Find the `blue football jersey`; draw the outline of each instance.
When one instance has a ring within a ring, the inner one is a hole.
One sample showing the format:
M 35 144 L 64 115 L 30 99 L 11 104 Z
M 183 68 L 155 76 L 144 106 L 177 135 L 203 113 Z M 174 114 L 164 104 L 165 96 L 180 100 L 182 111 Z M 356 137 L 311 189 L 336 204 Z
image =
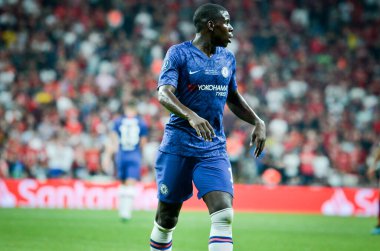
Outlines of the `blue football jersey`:
M 195 46 L 189 41 L 173 46 L 167 52 L 159 78 L 158 87 L 165 85 L 173 85 L 176 89 L 175 95 L 180 102 L 208 121 L 213 128 L 216 135 L 211 142 L 205 140 L 197 135 L 195 129 L 191 127 L 188 121 L 173 114 L 170 115 L 170 120 L 166 126 L 163 138 L 160 147 L 160 151 L 185 156 L 205 157 L 212 156 L 217 156 L 226 152 L 226 141 L 222 122 L 224 109 L 229 91 L 233 91 L 237 89 L 235 73 L 236 67 L 235 57 L 230 51 L 222 47 L 217 47 L 215 54 L 209 57 Z
M 139 117 L 129 117 L 124 116 L 117 118 L 114 122 L 113 127 L 113 131 L 118 135 L 119 143 L 119 153 L 124 153 L 129 152 L 127 153 L 139 152 L 140 142 L 140 138 L 147 135 L 147 127 L 144 121 Z

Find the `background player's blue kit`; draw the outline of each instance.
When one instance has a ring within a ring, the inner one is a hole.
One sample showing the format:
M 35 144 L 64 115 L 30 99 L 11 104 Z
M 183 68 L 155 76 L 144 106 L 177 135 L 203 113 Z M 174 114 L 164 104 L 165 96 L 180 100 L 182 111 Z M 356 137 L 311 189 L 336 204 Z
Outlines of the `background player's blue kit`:
M 132 178 L 136 179 L 136 180 L 140 178 L 141 155 L 140 146 L 140 138 L 147 135 L 147 127 L 144 121 L 138 116 L 134 117 L 129 117 L 123 116 L 115 120 L 113 127 L 113 131 L 118 134 L 119 142 L 119 146 L 118 151 L 115 155 L 115 161 L 117 168 L 117 174 L 119 179 L 124 180 L 128 178 Z

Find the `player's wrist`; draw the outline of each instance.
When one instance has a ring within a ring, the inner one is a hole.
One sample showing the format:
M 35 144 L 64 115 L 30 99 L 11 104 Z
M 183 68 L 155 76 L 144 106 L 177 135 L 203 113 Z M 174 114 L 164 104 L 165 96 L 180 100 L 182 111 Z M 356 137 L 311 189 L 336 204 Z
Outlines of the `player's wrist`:
M 194 119 L 194 118 L 196 115 L 197 114 L 189 109 L 189 111 L 188 111 L 184 114 L 186 119 L 189 121 L 193 119 Z
M 260 126 L 264 127 L 265 126 L 265 122 L 259 118 L 257 117 L 255 118 L 254 118 L 253 122 L 251 124 L 254 126 Z

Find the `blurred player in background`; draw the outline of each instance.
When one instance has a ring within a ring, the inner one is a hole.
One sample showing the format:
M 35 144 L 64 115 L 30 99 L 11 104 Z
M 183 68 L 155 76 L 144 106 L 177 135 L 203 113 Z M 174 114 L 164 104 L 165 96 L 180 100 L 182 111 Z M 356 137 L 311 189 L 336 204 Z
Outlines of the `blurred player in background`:
M 368 175 L 371 179 L 372 178 L 376 177 L 377 179 L 379 192 L 378 211 L 377 220 L 377 224 L 371 233 L 376 235 L 380 235 L 380 143 L 376 148 L 374 152 L 374 159 L 372 164 L 368 170 Z
M 131 219 L 132 215 L 132 207 L 136 192 L 135 185 L 140 177 L 140 171 L 142 156 L 141 150 L 147 140 L 147 127 L 144 121 L 138 116 L 135 102 L 132 101 L 124 105 L 124 115 L 116 119 L 113 123 L 113 130 L 110 137 L 110 143 L 106 150 L 107 159 L 110 160 L 114 154 L 117 172 L 117 176 L 120 181 L 119 194 L 119 214 L 122 220 L 125 221 Z
M 236 63 L 234 55 L 225 48 L 231 41 L 233 29 L 230 23 L 230 17 L 228 12 L 224 7 L 214 4 L 205 4 L 198 8 L 193 17 L 196 33 L 194 40 L 172 46 L 167 52 L 158 82 L 158 95 L 160 103 L 171 112 L 170 121 L 166 126 L 156 164 L 156 171 L 159 203 L 153 229 L 151 235 L 151 250 L 172 250 L 172 234 L 177 222 L 183 202 L 192 196 L 193 181 L 198 190 L 198 199 L 202 198 L 207 205 L 211 219 L 211 228 L 209 240 L 209 251 L 233 251 L 232 230 L 233 211 L 232 207 L 233 193 L 233 184 L 231 166 L 226 151 L 226 140 L 222 123 L 225 104 L 241 119 L 253 125 L 251 143 L 256 145 L 255 156 L 258 157 L 264 148 L 266 136 L 265 124 L 249 106 L 242 96 L 238 93 L 235 72 Z

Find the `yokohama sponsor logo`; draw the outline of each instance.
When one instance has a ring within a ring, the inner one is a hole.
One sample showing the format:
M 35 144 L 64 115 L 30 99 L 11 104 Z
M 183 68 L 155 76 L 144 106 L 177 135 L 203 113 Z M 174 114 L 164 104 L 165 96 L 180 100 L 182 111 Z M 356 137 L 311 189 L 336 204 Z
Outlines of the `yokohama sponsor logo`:
M 201 91 L 227 91 L 227 87 L 229 86 L 226 85 L 198 85 L 198 89 Z

